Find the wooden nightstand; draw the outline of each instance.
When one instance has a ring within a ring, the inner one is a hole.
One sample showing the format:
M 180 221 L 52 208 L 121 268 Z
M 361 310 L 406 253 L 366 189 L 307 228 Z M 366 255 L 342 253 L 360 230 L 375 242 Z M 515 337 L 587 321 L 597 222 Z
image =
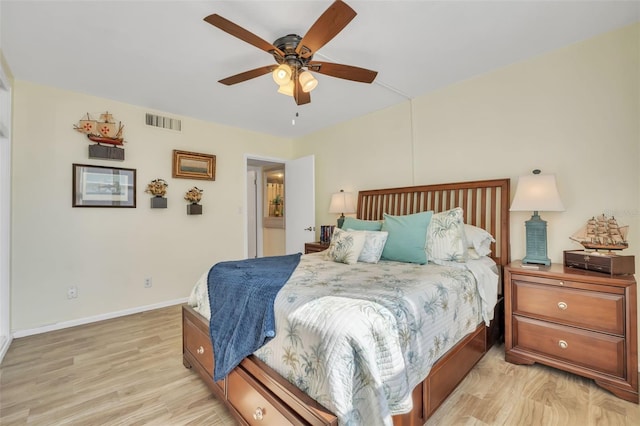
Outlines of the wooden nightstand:
M 638 382 L 637 309 L 636 281 L 632 275 L 610 275 L 565 267 L 558 264 L 531 269 L 522 266 L 520 262 L 513 262 L 505 268 L 505 360 L 515 364 L 532 364 L 536 362 L 557 368 L 595 380 L 596 384 L 610 391 L 618 397 L 635 403 L 639 403 Z
M 326 250 L 329 246 L 329 243 L 319 242 L 314 242 L 312 243 L 305 243 L 305 254 L 313 253 L 322 251 Z

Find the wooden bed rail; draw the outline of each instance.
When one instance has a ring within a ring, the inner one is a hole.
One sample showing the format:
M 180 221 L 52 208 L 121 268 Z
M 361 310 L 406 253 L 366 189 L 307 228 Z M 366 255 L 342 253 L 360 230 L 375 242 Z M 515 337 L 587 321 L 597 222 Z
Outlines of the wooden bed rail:
M 359 191 L 358 198 L 357 217 L 366 220 L 383 220 L 383 212 L 392 215 L 407 215 L 431 210 L 437 213 L 457 207 L 464 209 L 465 223 L 483 228 L 493 235 L 496 240 L 492 245 L 492 256 L 499 265 L 503 266 L 509 263 L 509 222 L 510 178 L 500 179 L 395 188 Z

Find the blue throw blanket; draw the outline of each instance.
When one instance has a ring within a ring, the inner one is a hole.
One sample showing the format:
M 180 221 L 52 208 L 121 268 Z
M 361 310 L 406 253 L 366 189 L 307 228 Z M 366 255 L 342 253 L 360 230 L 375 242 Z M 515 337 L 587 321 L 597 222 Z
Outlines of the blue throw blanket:
M 208 275 L 209 304 L 211 309 L 210 334 L 214 351 L 215 364 L 214 369 L 214 381 L 221 380 L 246 357 L 264 345 L 275 336 L 275 324 L 274 303 L 276 295 L 289 278 L 299 263 L 301 253 L 292 255 L 267 257 L 238 261 L 220 262 L 212 267 Z

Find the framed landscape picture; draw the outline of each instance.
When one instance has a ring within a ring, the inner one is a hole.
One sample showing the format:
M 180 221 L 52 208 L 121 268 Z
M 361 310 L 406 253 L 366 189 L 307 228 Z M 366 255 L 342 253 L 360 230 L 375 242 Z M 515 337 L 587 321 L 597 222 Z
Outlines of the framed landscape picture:
M 72 207 L 123 207 L 136 208 L 136 170 L 110 167 L 78 164 L 73 164 L 73 187 L 72 194 L 73 196 Z
M 175 178 L 199 179 L 206 180 L 215 180 L 216 160 L 216 156 L 215 155 L 176 150 L 173 150 L 173 159 L 172 176 Z

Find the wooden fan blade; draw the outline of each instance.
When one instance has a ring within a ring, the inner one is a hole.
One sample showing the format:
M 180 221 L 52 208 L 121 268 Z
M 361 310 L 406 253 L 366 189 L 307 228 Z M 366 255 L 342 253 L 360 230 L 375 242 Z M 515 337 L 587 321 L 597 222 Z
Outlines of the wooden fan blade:
M 307 65 L 310 71 L 316 72 L 330 76 L 353 81 L 367 83 L 372 83 L 377 75 L 377 71 L 375 71 L 353 66 L 327 62 L 309 61 Z
M 295 78 L 294 97 L 297 105 L 301 105 L 309 103 L 311 101 L 309 92 L 304 92 L 298 78 L 297 73 L 296 74 Z
M 218 81 L 221 83 L 227 85 L 231 85 L 246 81 L 269 73 L 273 71 L 278 65 L 269 65 L 266 66 L 243 72 L 226 78 Z
M 283 57 L 285 52 L 283 52 L 275 46 L 247 30 L 217 14 L 213 14 L 204 18 L 205 21 L 214 26 L 256 47 L 269 53 L 276 52 Z
M 309 57 L 333 38 L 357 15 L 353 9 L 345 3 L 339 0 L 336 0 L 316 21 L 311 27 L 296 48 L 296 53 L 305 58 Z

